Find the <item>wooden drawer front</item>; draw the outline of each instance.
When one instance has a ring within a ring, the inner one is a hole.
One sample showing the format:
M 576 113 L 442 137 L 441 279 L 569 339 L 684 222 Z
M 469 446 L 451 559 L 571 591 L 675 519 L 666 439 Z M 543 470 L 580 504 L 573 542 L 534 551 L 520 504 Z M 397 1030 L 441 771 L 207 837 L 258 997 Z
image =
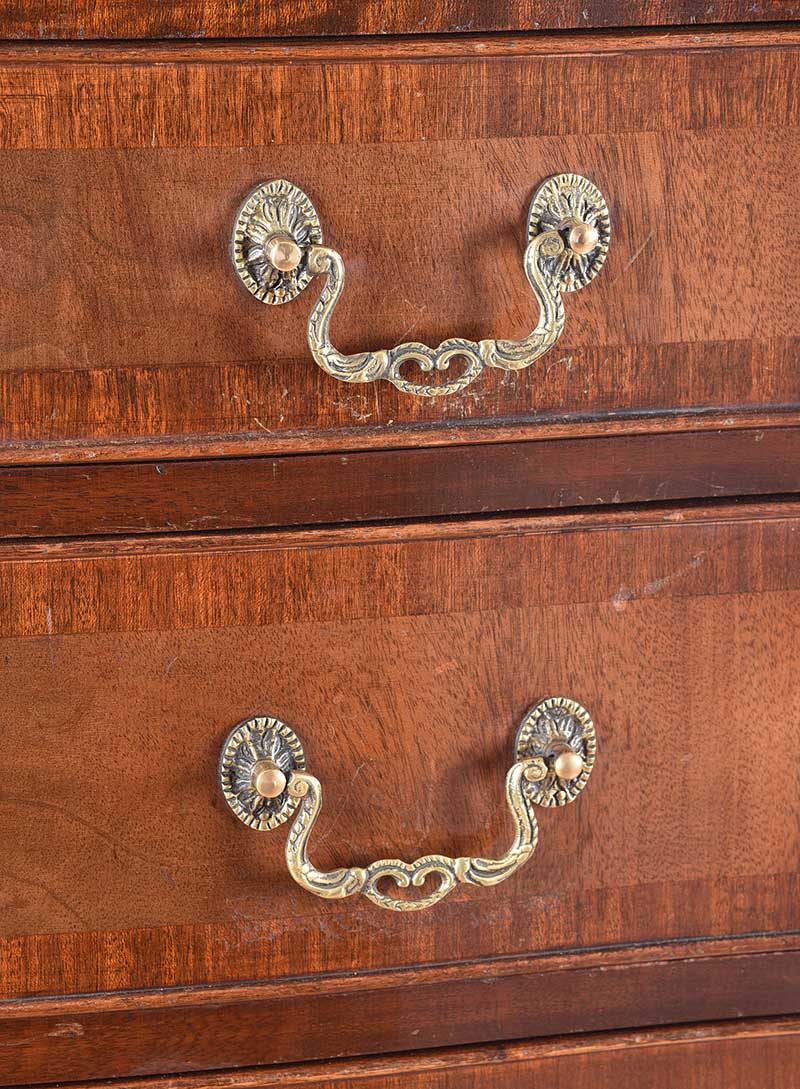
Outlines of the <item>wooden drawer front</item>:
M 520 1086 L 580 1089 L 614 1089 L 644 1085 L 651 1089 L 675 1089 L 680 1085 L 697 1089 L 750 1089 L 757 1084 L 775 1089 L 794 1083 L 800 1061 L 800 1025 L 795 1019 L 728 1025 L 707 1025 L 647 1032 L 627 1033 L 458 1051 L 396 1060 L 332 1065 L 324 1083 L 328 1089 L 516 1089 Z M 218 1080 L 221 1089 L 272 1089 L 272 1085 L 295 1089 L 307 1085 L 310 1072 L 272 1079 L 269 1072 L 250 1072 Z M 192 1089 L 188 1078 L 176 1084 L 175 1089 Z M 217 1089 L 216 1078 L 203 1084 L 203 1089 Z
M 170 451 L 291 450 L 454 441 L 502 426 L 528 436 L 557 419 L 573 435 L 611 420 L 655 419 L 716 409 L 728 419 L 797 409 L 798 308 L 791 229 L 800 199 L 797 98 L 786 91 L 800 79 L 796 29 L 620 37 L 542 37 L 273 46 L 4 47 L 0 55 L 1 145 L 0 243 L 4 256 L 4 305 L 0 321 L 0 439 L 5 460 Z M 403 341 L 524 336 L 539 316 L 521 262 L 527 204 L 540 181 L 563 170 L 583 173 L 598 184 L 610 203 L 613 233 L 608 262 L 592 285 L 566 298 L 566 329 L 556 348 L 528 371 L 486 371 L 469 389 L 442 399 L 405 395 L 387 383 L 347 385 L 324 374 L 309 356 L 305 325 L 317 286 L 283 308 L 261 306 L 238 283 L 228 256 L 232 224 L 243 196 L 260 180 L 288 176 L 313 197 L 328 241 L 344 254 L 348 280 L 334 323 L 333 338 L 342 351 L 388 348 Z
M 0 555 L 0 721 L 2 881 L 0 885 L 0 1085 L 287 1062 L 704 1019 L 795 1012 L 800 983 L 797 791 L 800 507 L 777 505 L 472 522 L 306 533 L 18 546 Z M 575 805 L 540 813 L 541 843 L 528 864 L 495 889 L 461 885 L 433 908 L 413 914 L 384 911 L 360 896 L 334 902 L 313 896 L 291 881 L 283 854 L 287 827 L 258 834 L 234 819 L 219 790 L 217 760 L 228 729 L 251 714 L 270 711 L 295 727 L 328 797 L 311 845 L 315 864 L 327 869 L 393 856 L 500 854 L 510 841 L 509 819 L 500 800 L 516 724 L 529 704 L 553 692 L 572 696 L 591 708 L 600 748 L 592 779 Z
M 710 1025 L 634 1033 L 616 1034 L 466 1050 L 371 1062 L 332 1064 L 324 1071 L 326 1089 L 516 1089 L 520 1086 L 583 1089 L 614 1089 L 645 1084 L 650 1089 L 675 1089 L 679 1085 L 698 1089 L 750 1089 L 757 1084 L 777 1089 L 794 1082 L 800 1062 L 800 1025 L 795 1019 L 727 1025 Z M 294 1078 L 288 1070 L 273 1078 L 268 1071 L 251 1071 L 219 1079 L 219 1089 L 294 1089 L 315 1083 L 322 1071 L 299 1070 Z M 176 1083 L 174 1089 L 193 1089 L 189 1078 Z M 218 1089 L 216 1078 L 203 1083 L 203 1089 Z
M 642 1032 L 563 1038 L 547 1041 L 430 1052 L 371 1060 L 357 1059 L 274 1070 L 252 1069 L 227 1073 L 104 1083 L 90 1082 L 99 1089 L 277 1089 L 298 1089 L 322 1085 L 329 1089 L 516 1089 L 521 1086 L 583 1089 L 614 1089 L 645 1084 L 650 1089 L 674 1089 L 679 1085 L 696 1089 L 751 1089 L 755 1085 L 776 1089 L 793 1084 L 800 1058 L 800 1024 L 795 1018 L 727 1024 L 706 1024 Z
M 378 34 L 422 34 L 508 30 L 527 30 L 715 23 L 784 21 L 800 18 L 800 6 L 793 0 L 763 0 L 756 6 L 749 0 L 716 0 L 698 5 L 695 0 L 670 0 L 669 4 L 643 0 L 523 0 L 440 0 L 433 4 L 418 0 L 305 0 L 276 0 L 255 4 L 241 0 L 198 0 L 155 7 L 147 0 L 132 0 L 121 9 L 111 0 L 72 0 L 68 8 L 55 13 L 47 0 L 19 0 L 6 6 L 2 18 L 3 37 L 16 39 L 173 38 L 200 36 L 210 38 Z
M 796 746 L 800 708 L 797 672 L 800 538 L 797 510 L 778 506 L 758 511 L 607 517 L 473 523 L 303 535 L 43 547 L 1 562 L 0 583 L 3 658 L 0 829 L 5 856 L 0 898 L 4 990 L 15 995 L 101 991 L 375 969 L 646 942 L 792 930 L 798 922 Z M 378 909 L 363 898 L 323 901 L 291 882 L 284 857 L 285 828 L 258 834 L 235 820 L 220 794 L 216 764 L 231 726 L 254 713 L 273 713 L 296 728 L 328 797 L 312 847 L 320 868 L 440 852 L 454 856 L 502 852 L 511 836 L 502 792 L 516 725 L 529 705 L 552 693 L 572 696 L 592 711 L 600 754 L 591 780 L 575 805 L 540 813 L 540 848 L 520 872 L 493 890 L 461 885 L 442 903 L 411 918 Z
M 328 1062 L 228 1069 L 224 1072 L 136 1078 L 131 1080 L 100 1081 L 97 1067 L 81 1085 L 112 1089 L 298 1089 L 319 1085 L 329 1089 L 514 1089 L 518 1086 L 599 1089 L 646 1085 L 651 1089 L 750 1089 L 755 1085 L 776 1089 L 795 1085 L 800 1053 L 800 1022 L 794 1017 L 693 1025 L 505 1043 L 370 1057 L 352 1057 Z M 71 1039 L 62 1022 L 62 1032 L 39 1033 L 27 1046 L 37 1051 L 45 1081 L 60 1080 L 59 1071 L 71 1069 L 70 1051 L 86 1044 L 74 1031 Z M 136 1039 L 114 1036 L 112 1048 L 107 1039 L 97 1041 L 96 1052 L 100 1070 L 110 1051 L 127 1055 L 136 1049 Z M 185 1039 L 186 1054 L 201 1055 L 200 1040 Z M 78 1014 L 71 1027 L 82 1027 L 86 1020 Z

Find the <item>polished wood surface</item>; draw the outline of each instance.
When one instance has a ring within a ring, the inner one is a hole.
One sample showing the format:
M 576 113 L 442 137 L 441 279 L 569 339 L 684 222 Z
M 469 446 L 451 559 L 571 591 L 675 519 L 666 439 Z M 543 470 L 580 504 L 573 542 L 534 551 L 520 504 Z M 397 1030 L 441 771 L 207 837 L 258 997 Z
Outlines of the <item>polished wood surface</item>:
M 0 537 L 9 538 L 190 532 L 385 520 L 467 514 L 791 493 L 800 487 L 800 429 L 764 427 L 723 431 L 681 432 L 408 449 L 272 458 L 226 458 L 149 462 L 0 468 Z
M 0 1084 L 18 1084 L 215 1069 L 439 1047 L 495 1040 L 591 1031 L 718 1018 L 737 1018 L 795 1012 L 800 984 L 800 938 L 791 938 L 681 944 L 509 961 L 503 959 L 456 966 L 318 978 L 283 983 L 95 996 L 5 1004 L 0 1009 Z M 735 952 L 736 947 L 773 948 L 773 952 Z M 227 1073 L 235 1086 L 240 1075 Z
M 0 457 L 6 461 L 62 457 L 77 442 L 84 455 L 113 444 L 118 458 L 147 456 L 148 443 L 168 441 L 200 454 L 239 437 L 258 451 L 293 451 L 332 444 L 408 445 L 419 430 L 443 443 L 471 426 L 544 425 L 653 418 L 714 409 L 725 414 L 797 406 L 798 306 L 792 248 L 773 224 L 793 222 L 798 204 L 798 101 L 788 90 L 800 79 L 798 31 L 791 28 L 632 35 L 481 37 L 293 45 L 4 47 L 0 67 L 4 160 L 0 197 L 6 292 L 0 324 Z M 268 310 L 242 290 L 230 268 L 227 241 L 237 205 L 261 178 L 285 174 L 304 186 L 318 205 L 326 235 L 345 255 L 349 278 L 333 333 L 343 349 L 385 347 L 406 339 L 523 334 L 536 318 L 520 262 L 526 205 L 541 178 L 568 168 L 594 178 L 610 199 L 615 234 L 607 266 L 593 284 L 567 300 L 567 326 L 557 350 L 520 375 L 486 374 L 464 394 L 438 402 L 405 396 L 384 384 L 353 388 L 323 375 L 309 357 L 304 328 L 315 287 L 290 306 Z M 85 109 L 87 87 L 94 101 L 114 108 Z
M 0 13 L 0 37 L 19 39 L 155 38 L 174 37 L 196 38 L 378 34 L 460 33 L 493 30 L 528 30 L 663 25 L 780 21 L 800 18 L 800 6 L 793 0 L 712 0 L 672 0 L 668 4 L 660 0 L 484 0 L 286 0 L 180 0 L 163 5 L 141 0 L 121 4 L 113 0 L 8 0 Z
M 773 760 L 775 721 L 789 752 L 798 742 L 797 613 L 800 597 L 798 510 L 792 504 L 691 508 L 320 531 L 7 546 L 0 565 L 0 619 L 4 669 L 1 812 L 5 858 L 0 900 L 2 975 L 8 995 L 68 993 L 375 969 L 654 941 L 797 929 L 798 858 L 795 765 Z M 509 830 L 499 800 L 515 727 L 528 704 L 553 691 L 572 695 L 591 709 L 598 727 L 601 754 L 588 791 L 565 812 L 543 814 L 541 844 L 531 865 L 497 890 L 463 889 L 410 924 L 363 901 L 323 902 L 295 887 L 285 869 L 282 832 L 259 835 L 235 822 L 218 793 L 216 767 L 220 745 L 232 724 L 261 709 L 281 716 L 298 730 L 328 798 L 314 850 L 321 867 L 436 851 L 456 855 L 504 845 Z
M 800 308 L 795 269 L 800 113 L 800 7 L 795 1 L 515 0 L 180 0 L 173 4 L 10 1 L 0 13 L 0 669 L 0 1085 L 170 1089 L 567 1087 L 791 1087 L 800 1062 L 800 826 L 798 820 L 800 537 Z M 332 336 L 345 351 L 451 337 L 523 336 L 538 317 L 521 269 L 527 201 L 542 178 L 567 169 L 589 175 L 607 194 L 614 228 L 610 259 L 597 282 L 566 300 L 566 331 L 555 351 L 521 374 L 488 373 L 462 394 L 439 401 L 335 382 L 313 366 L 304 329 L 317 286 L 288 308 L 260 307 L 235 280 L 228 253 L 232 217 L 251 186 L 284 175 L 310 192 L 349 278 Z M 390 914 L 359 897 L 329 902 L 302 891 L 286 872 L 285 828 L 258 835 L 235 820 L 218 790 L 218 750 L 233 723 L 265 711 L 294 726 L 327 796 L 311 852 L 323 870 L 388 856 L 499 854 L 511 836 L 502 787 L 518 722 L 531 703 L 556 692 L 581 700 L 597 722 L 600 759 L 577 805 L 539 814 L 541 842 L 530 864 L 496 889 L 462 886 L 426 913 Z
M 115 1089 L 203 1089 L 290 1089 L 323 1084 L 328 1089 L 349 1089 L 355 1085 L 370 1089 L 514 1089 L 518 1086 L 546 1084 L 561 1089 L 613 1089 L 644 1084 L 650 1089 L 669 1089 L 691 1085 L 693 1089 L 749 1089 L 784 1089 L 793 1083 L 800 1058 L 800 1022 L 794 1018 L 770 1019 L 671 1027 L 642 1032 L 603 1034 L 428 1052 L 363 1060 L 346 1060 L 278 1069 L 262 1068 L 231 1072 L 114 1082 Z M 94 1082 L 79 1085 L 75 1089 L 90 1089 Z

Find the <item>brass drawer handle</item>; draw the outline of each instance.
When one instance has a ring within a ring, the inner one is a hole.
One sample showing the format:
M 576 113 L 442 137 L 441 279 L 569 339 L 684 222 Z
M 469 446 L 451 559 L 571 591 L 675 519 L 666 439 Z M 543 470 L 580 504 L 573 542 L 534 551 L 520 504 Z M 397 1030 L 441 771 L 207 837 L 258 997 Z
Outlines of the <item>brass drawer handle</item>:
M 513 372 L 527 368 L 555 345 L 564 328 L 563 292 L 582 288 L 598 273 L 606 258 L 610 237 L 609 213 L 603 195 L 591 181 L 577 174 L 562 174 L 548 178 L 535 192 L 528 216 L 527 244 L 523 259 L 524 271 L 540 306 L 540 318 L 531 335 L 519 341 L 489 339 L 478 342 L 460 338 L 447 339 L 435 349 L 418 342 L 405 343 L 390 349 L 345 355 L 333 346 L 328 327 L 344 286 L 344 260 L 336 250 L 322 246 L 322 231 L 317 213 L 307 194 L 285 179 L 264 183 L 251 192 L 236 218 L 231 252 L 236 271 L 248 290 L 264 303 L 281 304 L 291 301 L 318 275 L 326 275 L 325 285 L 308 321 L 308 345 L 318 366 L 341 381 L 361 383 L 385 379 L 404 392 L 429 397 L 455 393 L 469 386 L 487 366 Z M 436 386 L 410 380 L 401 371 L 407 363 L 416 363 L 423 372 L 447 371 L 453 358 L 466 360 L 460 377 Z
M 304 750 L 294 731 L 275 717 L 255 717 L 237 725 L 227 737 L 220 760 L 220 780 L 225 798 L 236 816 L 249 826 L 261 831 L 275 828 L 297 812 L 287 838 L 285 855 L 291 876 L 300 886 L 323 898 L 338 899 L 361 893 L 379 906 L 396 911 L 410 911 L 430 907 L 449 893 L 460 882 L 484 886 L 496 885 L 514 873 L 534 853 L 539 830 L 532 806 L 561 806 L 574 800 L 585 785 L 596 759 L 596 734 L 590 715 L 580 704 L 564 697 L 550 697 L 534 706 L 520 723 L 515 742 L 515 760 L 506 777 L 506 801 L 516 830 L 509 849 L 500 858 L 466 857 L 453 858 L 437 854 L 424 855 L 410 864 L 398 859 L 381 859 L 365 867 L 348 867 L 327 872 L 317 869 L 308 857 L 308 841 L 322 806 L 322 787 L 318 779 L 306 771 Z M 417 899 L 396 898 L 382 891 L 378 883 L 391 877 L 399 887 L 420 887 L 430 873 L 441 879 L 434 891 Z

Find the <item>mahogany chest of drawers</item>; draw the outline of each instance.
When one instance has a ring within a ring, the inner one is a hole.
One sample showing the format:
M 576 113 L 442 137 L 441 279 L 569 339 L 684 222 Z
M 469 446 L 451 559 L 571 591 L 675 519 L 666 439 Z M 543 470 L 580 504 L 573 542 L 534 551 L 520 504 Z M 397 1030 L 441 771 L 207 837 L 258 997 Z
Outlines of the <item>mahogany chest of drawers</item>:
M 110 1084 L 147 1089 L 239 1089 L 305 1086 L 462 1089 L 519 1085 L 791 1086 L 800 1070 L 800 413 L 798 245 L 800 194 L 800 5 L 789 2 L 350 2 L 36 3 L 7 3 L 0 14 L 0 852 L 0 1085 Z

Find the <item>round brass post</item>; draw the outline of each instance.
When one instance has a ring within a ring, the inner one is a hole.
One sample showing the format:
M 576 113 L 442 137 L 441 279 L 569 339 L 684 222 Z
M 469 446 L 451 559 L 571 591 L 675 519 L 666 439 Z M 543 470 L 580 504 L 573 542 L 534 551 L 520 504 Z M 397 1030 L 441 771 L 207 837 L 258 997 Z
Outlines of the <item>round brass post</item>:
M 284 234 L 275 234 L 265 242 L 265 255 L 268 261 L 280 272 L 291 272 L 298 267 L 302 258 L 302 250 L 291 236 Z
M 556 775 L 561 779 L 571 781 L 578 778 L 584 769 L 584 760 L 579 754 L 570 749 L 564 749 L 555 759 L 553 763 L 553 769 Z
M 287 784 L 287 778 L 283 771 L 271 760 L 260 760 L 255 765 L 252 772 L 251 781 L 253 788 L 262 798 L 271 799 L 279 797 L 285 789 Z
M 586 255 L 592 252 L 598 244 L 599 240 L 599 233 L 596 227 L 584 222 L 576 222 L 571 228 L 568 237 L 568 245 L 573 252 L 579 255 Z

